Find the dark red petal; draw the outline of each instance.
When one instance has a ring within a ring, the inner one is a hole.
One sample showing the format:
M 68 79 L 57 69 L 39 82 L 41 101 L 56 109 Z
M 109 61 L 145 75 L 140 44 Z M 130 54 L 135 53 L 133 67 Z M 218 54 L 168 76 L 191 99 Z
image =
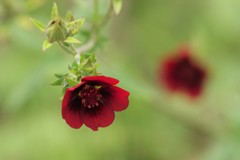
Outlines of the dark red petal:
M 177 84 L 176 80 L 173 75 L 173 71 L 175 70 L 176 66 L 176 62 L 166 59 L 163 63 L 164 64 L 160 66 L 160 74 L 161 72 L 159 79 L 160 77 L 160 81 L 163 81 L 168 88 L 169 89 L 173 91 L 177 89 L 178 88 L 178 84 Z
M 114 111 L 111 107 L 104 105 L 102 106 L 97 107 L 99 108 L 95 108 L 82 110 L 81 114 L 82 120 L 83 118 L 83 123 L 88 127 L 95 131 L 99 130 L 98 129 L 98 127 L 106 127 L 113 123 L 115 117 L 114 112 Z
M 67 108 L 71 100 L 72 94 L 73 91 L 72 91 L 68 89 L 67 89 L 64 96 L 62 103 L 62 108 Z
M 116 111 L 120 111 L 124 110 L 128 107 L 129 103 L 128 97 L 130 94 L 129 92 L 123 89 L 116 86 L 109 86 L 108 88 L 107 86 L 104 92 L 107 92 L 108 96 L 104 97 L 106 98 L 105 101 L 107 104 L 108 102 L 110 106 Z
M 62 101 L 62 108 L 64 108 L 68 107 L 71 100 L 73 96 L 73 94 L 75 90 L 76 89 L 83 85 L 85 83 L 83 82 L 82 82 L 77 85 L 71 88 L 68 88 L 65 93 L 64 96 L 63 100 Z
M 82 80 L 82 82 L 87 81 L 95 81 L 100 82 L 107 83 L 111 85 L 115 85 L 119 83 L 120 82 L 116 79 L 110 77 L 102 76 L 89 76 L 82 78 L 81 82 Z
M 75 112 L 70 110 L 70 107 L 66 107 L 68 108 L 63 108 L 62 111 L 62 116 L 64 120 L 65 118 L 66 123 L 71 127 L 76 129 L 80 128 L 83 124 L 82 119 L 80 117 L 80 112 Z

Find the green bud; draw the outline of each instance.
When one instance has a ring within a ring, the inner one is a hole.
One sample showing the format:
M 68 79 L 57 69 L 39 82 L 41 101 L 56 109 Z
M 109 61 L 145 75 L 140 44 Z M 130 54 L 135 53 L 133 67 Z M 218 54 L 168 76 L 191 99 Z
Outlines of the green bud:
M 59 17 L 57 17 L 53 19 L 49 24 L 46 30 L 47 37 L 49 42 L 52 43 L 58 41 L 64 41 L 67 37 L 67 31 L 64 21 Z

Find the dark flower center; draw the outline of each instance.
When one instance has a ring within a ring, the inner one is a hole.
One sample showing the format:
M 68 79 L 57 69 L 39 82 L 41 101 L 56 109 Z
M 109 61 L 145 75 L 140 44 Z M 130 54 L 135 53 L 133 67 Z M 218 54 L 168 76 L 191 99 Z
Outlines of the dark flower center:
M 203 74 L 200 69 L 199 70 L 196 66 L 192 65 L 188 59 L 185 59 L 181 61 L 177 66 L 178 70 L 177 68 L 175 75 L 177 80 L 184 85 L 189 87 L 193 87 L 198 85 L 201 82 Z
M 102 95 L 99 93 L 99 89 L 102 87 L 98 86 L 85 85 L 83 89 L 79 92 L 79 96 L 81 100 L 81 104 L 85 107 L 90 108 L 88 109 L 92 108 L 97 107 L 102 103 L 101 99 Z

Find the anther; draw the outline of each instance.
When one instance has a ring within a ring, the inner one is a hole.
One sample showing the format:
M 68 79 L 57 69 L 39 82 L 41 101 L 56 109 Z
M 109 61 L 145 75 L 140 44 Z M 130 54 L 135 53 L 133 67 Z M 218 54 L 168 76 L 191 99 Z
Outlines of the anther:
M 81 103 L 82 101 L 82 104 L 84 104 L 86 103 L 85 99 L 82 99 Z

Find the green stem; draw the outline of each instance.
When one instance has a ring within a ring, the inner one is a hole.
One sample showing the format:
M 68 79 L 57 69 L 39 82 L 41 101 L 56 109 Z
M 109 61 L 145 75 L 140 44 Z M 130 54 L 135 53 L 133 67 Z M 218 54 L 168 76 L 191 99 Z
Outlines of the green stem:
M 110 1 L 109 7 L 107 12 L 105 16 L 99 25 L 99 29 L 103 28 L 109 21 L 113 13 L 112 1 Z
M 105 16 L 99 24 L 98 21 L 98 16 L 99 18 L 98 11 L 99 4 L 98 0 L 94 0 L 94 13 L 93 18 L 92 33 L 90 40 L 80 47 L 76 49 L 78 55 L 87 51 L 91 49 L 95 46 L 98 41 L 98 34 L 101 30 L 109 21 L 112 15 L 113 11 L 112 4 L 112 0 L 110 0 L 110 2 L 108 10 Z
M 70 48 L 72 49 L 73 53 L 73 55 L 76 55 L 78 53 L 76 48 L 74 44 L 70 44 Z
M 74 55 L 76 54 L 72 51 L 68 49 L 70 48 L 65 47 L 62 42 L 58 42 L 60 41 L 57 42 L 62 49 L 68 53 L 72 55 Z
M 93 21 L 93 30 L 96 31 L 98 27 L 98 23 L 99 13 L 99 1 L 98 0 L 94 0 L 94 6 Z

